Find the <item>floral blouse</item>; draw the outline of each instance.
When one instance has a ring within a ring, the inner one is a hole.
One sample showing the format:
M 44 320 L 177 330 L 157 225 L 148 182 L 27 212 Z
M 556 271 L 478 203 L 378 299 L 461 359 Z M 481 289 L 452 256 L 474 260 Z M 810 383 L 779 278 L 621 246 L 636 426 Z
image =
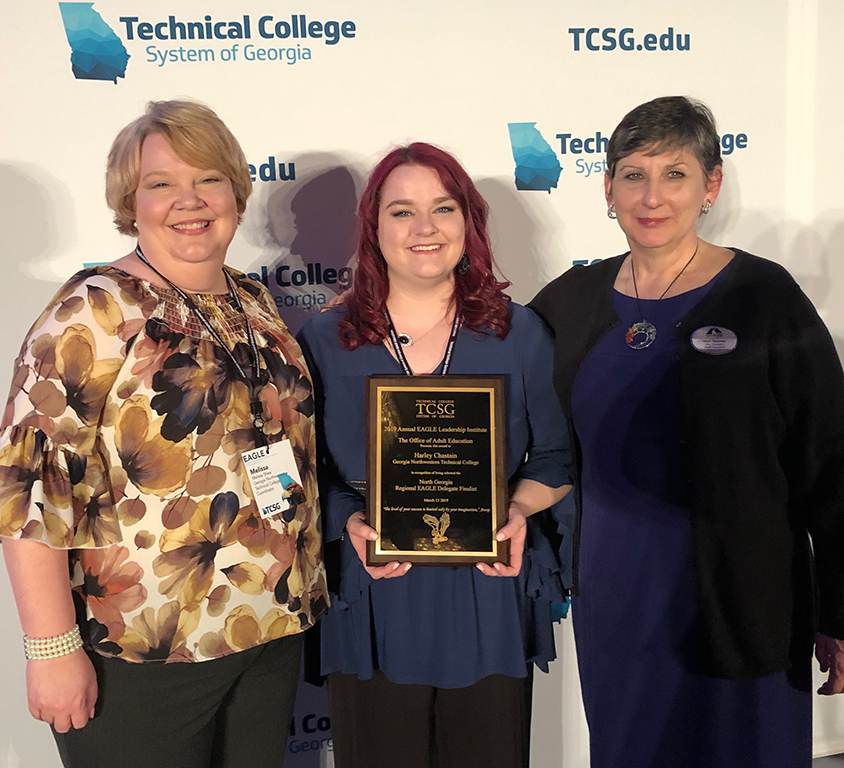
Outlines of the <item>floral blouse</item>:
M 86 604 L 87 621 L 80 621 L 85 639 L 96 652 L 130 661 L 198 661 L 220 657 L 308 629 L 327 608 L 315 466 L 312 383 L 299 347 L 284 326 L 265 287 L 229 269 L 256 338 L 268 382 L 260 392 L 270 442 L 290 439 L 304 490 L 304 501 L 267 520 L 259 516 L 240 453 L 255 446 L 248 389 L 227 355 L 173 291 L 157 287 L 110 266 L 82 270 L 65 284 L 32 328 L 17 360 L 0 433 L 0 536 L 42 542 L 55 549 L 68 549 L 74 593 Z M 253 365 L 243 317 L 226 295 L 194 294 L 194 299 L 246 371 Z

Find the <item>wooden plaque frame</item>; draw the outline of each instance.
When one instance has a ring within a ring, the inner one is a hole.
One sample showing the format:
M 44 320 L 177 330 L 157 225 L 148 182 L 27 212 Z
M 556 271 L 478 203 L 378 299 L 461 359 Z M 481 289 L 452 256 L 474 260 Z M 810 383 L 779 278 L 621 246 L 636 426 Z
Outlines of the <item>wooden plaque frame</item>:
M 367 523 L 379 532 L 379 538 L 367 545 L 367 565 L 378 565 L 396 561 L 427 565 L 474 565 L 478 563 L 509 562 L 509 542 L 497 542 L 494 535 L 508 520 L 508 490 L 505 469 L 504 376 L 402 376 L 369 376 L 366 381 Z

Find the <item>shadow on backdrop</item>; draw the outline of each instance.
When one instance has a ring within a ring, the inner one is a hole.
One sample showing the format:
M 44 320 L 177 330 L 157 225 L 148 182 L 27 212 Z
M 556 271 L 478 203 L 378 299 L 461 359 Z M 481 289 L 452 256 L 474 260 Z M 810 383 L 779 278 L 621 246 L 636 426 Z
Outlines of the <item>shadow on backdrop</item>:
M 292 332 L 296 333 L 306 320 L 351 284 L 357 195 L 362 183 L 361 175 L 337 156 L 325 154 L 307 154 L 292 159 L 296 174 L 295 183 L 275 184 L 265 197 L 266 217 L 263 245 L 266 253 L 260 261 L 250 266 L 249 273 L 263 282 L 273 295 L 280 315 Z
M 537 241 L 541 223 L 535 219 L 527 200 L 509 184 L 497 178 L 476 179 L 476 186 L 490 207 L 489 227 L 494 257 L 503 276 L 513 284 L 507 291 L 514 301 L 524 304 L 531 300 L 547 282 L 557 276 L 556 267 L 552 267 L 549 274 L 545 262 L 540 256 Z
M 0 322 L 4 331 L 3 357 L 0 361 L 0 387 L 5 387 L 9 380 L 12 364 L 24 335 L 63 282 L 79 269 L 89 255 L 74 253 L 77 235 L 72 199 L 66 186 L 38 165 L 17 164 L 0 164 L 0 251 L 3 255 L 7 288 L 0 309 Z M 72 254 L 76 258 L 64 259 L 61 254 Z
M 14 361 L 26 333 L 63 281 L 82 265 L 82 257 L 65 271 L 59 259 L 60 249 L 71 252 L 77 233 L 73 217 L 73 205 L 68 188 L 40 166 L 20 163 L 0 165 L 0 248 L 4 261 L 4 289 L 0 312 L 3 336 L 0 346 L 0 394 L 5 402 Z M 59 768 L 60 760 L 48 727 L 32 718 L 28 712 L 25 683 L 26 662 L 19 651 L 21 632 L 5 567 L 0 562 L 0 677 L 3 681 L 3 694 L 0 698 L 0 766 L 12 768 Z

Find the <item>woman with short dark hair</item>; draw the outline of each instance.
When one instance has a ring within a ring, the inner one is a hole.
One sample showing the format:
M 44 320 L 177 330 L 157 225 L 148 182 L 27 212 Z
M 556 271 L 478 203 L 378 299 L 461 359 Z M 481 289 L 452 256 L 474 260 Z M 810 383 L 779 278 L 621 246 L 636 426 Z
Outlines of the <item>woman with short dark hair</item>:
M 723 179 L 719 143 L 712 115 L 704 105 L 682 97 L 665 97 L 640 105 L 625 116 L 609 140 L 605 186 L 608 217 L 617 221 L 628 241 L 629 252 L 586 267 L 575 267 L 543 289 L 530 305 L 556 332 L 554 382 L 573 437 L 578 508 L 574 629 L 594 768 L 733 768 L 808 768 L 811 762 L 811 654 L 817 629 L 816 654 L 829 679 L 820 693 L 840 693 L 844 686 L 844 377 L 831 337 L 806 296 L 781 266 L 734 248 L 719 247 L 698 237 L 697 222 L 716 203 Z

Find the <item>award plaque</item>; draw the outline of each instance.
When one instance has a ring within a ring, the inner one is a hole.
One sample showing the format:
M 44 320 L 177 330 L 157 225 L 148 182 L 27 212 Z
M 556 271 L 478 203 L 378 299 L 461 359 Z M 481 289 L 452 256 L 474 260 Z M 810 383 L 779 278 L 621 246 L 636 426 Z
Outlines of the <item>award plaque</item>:
M 503 376 L 402 376 L 367 376 L 367 523 L 379 532 L 379 539 L 368 542 L 367 565 L 377 565 L 396 561 L 427 565 L 468 565 L 509 561 L 509 542 L 497 542 L 494 535 L 507 521 L 508 491 L 504 468 L 504 395 Z

